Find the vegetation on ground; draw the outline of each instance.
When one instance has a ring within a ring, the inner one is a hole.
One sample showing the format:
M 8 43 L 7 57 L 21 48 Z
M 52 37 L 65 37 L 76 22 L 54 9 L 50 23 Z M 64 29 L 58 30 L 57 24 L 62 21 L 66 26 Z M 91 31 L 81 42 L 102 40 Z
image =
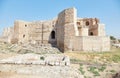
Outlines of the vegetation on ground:
M 40 59 L 41 60 L 45 60 L 45 57 L 41 56 Z
M 79 70 L 83 76 L 85 73 L 85 71 L 83 69 L 83 65 L 81 63 L 80 66 Z
M 112 46 L 111 51 L 105 52 L 67 52 L 63 54 L 70 56 L 71 60 L 71 63 L 81 62 L 84 61 L 88 62 L 92 63 L 91 62 L 96 63 L 100 63 L 104 64 L 107 63 L 120 63 L 120 48 L 115 48 L 113 47 Z
M 94 76 L 100 76 L 99 71 L 98 72 L 96 67 L 91 67 L 87 70 L 90 72 L 94 74 Z

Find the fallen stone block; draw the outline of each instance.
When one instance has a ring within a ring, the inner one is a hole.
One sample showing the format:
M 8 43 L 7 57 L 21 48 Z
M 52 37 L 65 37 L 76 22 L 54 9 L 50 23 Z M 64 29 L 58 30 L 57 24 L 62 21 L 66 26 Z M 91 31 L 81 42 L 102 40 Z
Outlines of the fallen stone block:
M 54 64 L 56 66 L 60 66 L 60 62 L 59 61 L 55 61 Z

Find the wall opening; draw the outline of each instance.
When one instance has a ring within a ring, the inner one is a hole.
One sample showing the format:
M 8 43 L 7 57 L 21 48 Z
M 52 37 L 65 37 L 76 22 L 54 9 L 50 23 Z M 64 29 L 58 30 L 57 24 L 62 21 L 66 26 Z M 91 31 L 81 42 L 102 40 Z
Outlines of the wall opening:
M 23 38 L 25 38 L 25 34 L 24 33 Z
M 55 39 L 55 31 L 52 31 L 51 34 L 51 38 L 54 39 Z
M 77 25 L 80 25 L 80 22 L 77 22 Z
M 90 32 L 90 36 L 93 36 L 94 35 L 93 32 Z
M 89 25 L 89 21 L 87 21 L 86 24 L 87 27 Z
M 26 23 L 25 26 L 26 27 L 27 27 Z

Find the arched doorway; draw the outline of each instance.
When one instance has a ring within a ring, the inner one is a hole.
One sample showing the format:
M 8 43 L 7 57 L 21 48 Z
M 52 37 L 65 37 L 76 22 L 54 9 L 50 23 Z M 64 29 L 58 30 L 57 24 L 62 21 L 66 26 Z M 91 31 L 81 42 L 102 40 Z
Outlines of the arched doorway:
M 90 36 L 93 36 L 93 32 L 90 32 Z
M 51 39 L 55 39 L 55 31 L 52 31 L 51 34 Z

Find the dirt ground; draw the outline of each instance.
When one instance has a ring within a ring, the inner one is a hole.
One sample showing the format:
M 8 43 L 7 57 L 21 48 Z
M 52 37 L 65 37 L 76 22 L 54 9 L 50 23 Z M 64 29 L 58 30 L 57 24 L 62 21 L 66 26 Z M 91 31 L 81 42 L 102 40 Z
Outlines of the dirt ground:
M 110 75 L 120 71 L 120 60 L 119 56 L 118 55 L 120 55 L 120 49 L 117 49 L 117 51 L 104 53 L 82 53 L 84 52 L 80 53 L 73 53 L 73 52 L 71 53 L 67 52 L 69 53 L 64 53 L 64 54 L 69 56 L 71 60 L 72 58 L 73 62 L 75 61 L 80 62 L 84 61 L 84 62 L 91 62 L 95 64 L 96 65 L 87 65 L 87 63 L 86 64 L 82 63 L 82 64 L 80 67 L 80 64 L 71 64 L 70 67 L 75 68 L 79 70 L 80 69 L 80 71 L 79 71 L 82 76 L 83 74 L 85 78 L 86 75 L 86 78 L 110 78 L 108 77 L 102 77 L 103 75 L 110 74 Z M 44 75 L 46 74 L 41 75 L 37 74 L 38 75 L 32 74 L 21 74 L 21 73 L 19 74 L 14 71 L 2 71 L 2 69 L 0 69 L 0 78 L 45 78 Z M 101 75 L 99 76 L 93 77 L 93 75 L 95 74 L 91 73 L 95 71 L 89 71 L 87 70 L 91 67 L 89 66 L 96 66 L 98 64 L 104 64 L 104 63 L 106 64 L 105 69 L 103 72 L 99 71 L 97 67 L 95 70 L 96 71 Z M 3 59 L 4 59 L 14 56 L 19 55 L 21 54 L 11 52 L 9 53 L 0 53 L 0 60 Z M 116 58 L 112 58 L 112 59 L 109 57 L 114 57 L 112 56 L 116 55 L 119 57 Z M 117 59 L 118 63 L 113 62 L 116 61 Z M 110 61 L 108 58 L 108 57 L 111 59 Z M 10 68 L 9 64 L 8 67 L 9 68 Z M 16 67 L 16 68 L 17 69 L 19 66 Z M 31 67 L 28 68 L 32 69 Z M 12 69 L 14 67 L 13 65 Z M 84 72 L 84 74 L 81 73 Z M 2 66 L 1 64 L 0 66 Z M 3 67 L 5 67 L 4 65 Z M 79 68 L 81 67 L 81 69 Z
M 43 78 L 41 76 L 37 75 L 32 75 L 20 74 L 8 72 L 0 72 L 0 78 Z

